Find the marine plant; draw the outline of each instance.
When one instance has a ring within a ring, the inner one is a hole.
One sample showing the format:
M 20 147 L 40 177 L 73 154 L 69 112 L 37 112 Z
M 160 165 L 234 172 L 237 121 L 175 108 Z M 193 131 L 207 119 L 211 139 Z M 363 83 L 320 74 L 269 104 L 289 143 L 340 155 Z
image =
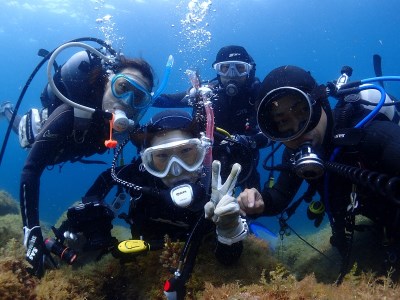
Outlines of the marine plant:
M 18 204 L 16 200 L 7 192 L 3 190 L 0 190 L 0 216 L 6 215 L 9 214 L 19 214 L 20 209 Z
M 187 299 L 347 299 L 398 299 L 400 289 L 395 269 L 389 269 L 384 273 L 371 272 L 381 254 L 370 244 L 373 237 L 369 232 L 355 233 L 351 268 L 340 286 L 335 285 L 328 279 L 335 277 L 337 267 L 310 248 L 302 245 L 294 238 L 285 238 L 283 252 L 280 248 L 273 254 L 265 242 L 250 235 L 244 242 L 244 250 L 238 263 L 232 266 L 224 266 L 218 263 L 213 252 L 215 240 L 212 235 L 206 237 L 201 246 L 194 270 L 187 284 Z M 102 256 L 100 260 L 72 266 L 61 263 L 57 269 L 48 269 L 42 279 L 33 278 L 26 270 L 27 265 L 24 258 L 25 250 L 22 245 L 21 221 L 18 214 L 10 213 L 0 217 L 0 299 L 26 299 L 30 300 L 55 299 L 165 299 L 162 290 L 163 284 L 171 275 L 170 268 L 175 266 L 178 253 L 182 244 L 175 244 L 166 238 L 165 250 L 149 251 L 121 261 L 110 254 Z M 333 260 L 335 256 L 335 250 L 329 244 L 329 228 L 325 228 L 305 237 Z M 113 235 L 123 239 L 129 230 L 115 225 Z M 291 264 L 286 264 L 285 254 L 294 257 Z M 43 228 L 46 235 L 48 228 L 43 222 Z

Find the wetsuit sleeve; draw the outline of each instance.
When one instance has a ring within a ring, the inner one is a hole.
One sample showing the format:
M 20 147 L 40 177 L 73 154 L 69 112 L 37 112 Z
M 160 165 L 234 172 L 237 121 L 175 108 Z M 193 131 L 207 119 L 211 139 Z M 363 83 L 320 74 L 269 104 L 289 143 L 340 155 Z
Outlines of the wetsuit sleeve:
M 98 201 L 103 201 L 113 187 L 119 183 L 114 181 L 111 175 L 111 168 L 110 168 L 100 174 L 97 178 L 93 184 L 86 193 L 82 201 L 85 202 L 85 199 L 95 199 Z M 117 177 L 121 179 L 126 181 L 131 182 L 133 178 L 134 172 L 137 169 L 134 163 L 118 167 L 115 170 Z
M 64 147 L 64 145 L 73 130 L 73 109 L 65 104 L 58 107 L 46 122 L 36 139 L 29 153 L 22 171 L 20 185 L 20 202 L 23 225 L 29 228 L 39 225 L 39 200 L 40 178 L 45 167 L 52 165 L 56 162 L 58 156 Z
M 188 97 L 186 97 L 186 92 L 179 92 L 181 93 L 171 94 L 162 94 L 157 98 L 153 104 L 153 107 L 164 108 L 181 108 L 188 107 L 189 105 L 188 101 Z
M 83 203 L 90 202 L 94 201 L 94 200 L 98 201 L 102 201 L 107 195 L 115 184 L 115 183 L 112 178 L 111 173 L 111 169 L 109 168 L 101 173 L 96 179 L 95 181 L 92 185 L 88 190 L 82 200 Z
M 263 215 L 270 216 L 276 215 L 280 213 L 285 209 L 286 209 L 295 196 L 300 187 L 303 180 L 297 176 L 291 171 L 282 171 L 279 175 L 277 180 L 273 187 L 264 186 L 264 190 L 262 192 L 262 196 L 265 204 L 264 211 Z M 290 155 L 286 148 L 283 154 L 283 165 L 290 165 Z

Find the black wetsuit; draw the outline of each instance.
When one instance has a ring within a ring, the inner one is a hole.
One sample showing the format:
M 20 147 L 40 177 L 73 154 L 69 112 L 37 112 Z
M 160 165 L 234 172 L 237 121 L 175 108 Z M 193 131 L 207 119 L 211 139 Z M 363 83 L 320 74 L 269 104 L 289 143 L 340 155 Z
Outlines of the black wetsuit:
M 150 241 L 163 244 L 164 238 L 166 234 L 173 240 L 185 241 L 199 219 L 204 216 L 204 204 L 210 200 L 205 197 L 194 199 L 194 203 L 188 208 L 182 208 L 175 205 L 172 201 L 153 195 L 152 196 L 138 192 L 133 189 L 125 188 L 132 198 L 129 209 L 128 220 L 131 226 L 132 237 L 137 239 L 142 236 L 145 241 Z M 116 173 L 118 178 L 137 185 L 155 189 L 156 190 L 163 190 L 167 189 L 161 179 L 154 176 L 147 172 L 141 163 L 141 159 L 137 158 L 133 163 L 120 167 L 116 168 Z M 82 201 L 93 201 L 94 198 L 101 203 L 109 192 L 117 183 L 113 181 L 109 169 L 100 175 L 88 191 Z M 220 262 L 224 264 L 231 264 L 238 260 L 241 254 L 243 248 L 242 241 L 229 246 L 216 241 L 215 255 Z M 204 233 L 215 232 L 215 226 L 213 222 L 205 219 Z
M 319 156 L 325 161 L 329 161 L 334 147 L 342 147 L 334 162 L 386 174 L 390 177 L 400 176 L 400 127 L 396 124 L 387 120 L 384 116 L 379 114 L 374 120 L 362 129 L 352 129 L 346 133 L 351 134 L 354 138 L 344 139 L 339 135 L 332 134 L 333 123 L 332 118 L 328 119 L 328 129 L 321 149 L 316 149 Z M 388 237 L 400 238 L 400 206 L 396 205 L 387 198 L 357 183 L 354 191 L 352 182 L 336 172 L 330 171 L 320 178 L 307 181 L 319 194 L 327 207 L 327 211 L 330 215 L 333 236 L 331 240 L 334 245 L 338 247 L 340 252 L 345 251 L 346 239 L 345 234 L 346 218 L 350 201 L 350 192 L 355 191 L 357 195 L 358 206 L 353 213 L 364 215 L 377 223 L 380 227 L 385 227 Z M 265 204 L 264 215 L 275 215 L 280 213 L 288 207 L 301 185 L 302 179 L 296 176 L 293 171 L 282 171 L 279 176 L 273 188 L 265 188 L 262 193 Z M 282 163 L 287 166 L 291 165 L 290 159 L 294 151 L 286 147 L 283 154 Z M 356 116 L 349 122 L 349 128 L 353 128 L 366 114 L 362 111 Z
M 261 134 L 257 126 L 255 102 L 257 97 L 260 84 L 258 78 L 254 78 L 253 83 L 248 83 L 246 87 L 240 89 L 237 95 L 229 97 L 217 79 L 205 84 L 211 88 L 215 96 L 212 97 L 212 102 L 216 127 L 222 128 L 232 135 L 238 135 L 238 141 L 242 143 L 251 150 L 245 154 L 235 155 L 226 158 L 227 161 L 232 161 L 237 157 L 237 162 L 242 164 L 242 173 L 249 172 L 248 177 L 239 184 L 243 188 L 260 188 L 260 176 L 257 170 L 259 155 L 259 149 L 268 146 L 268 139 Z M 178 94 L 162 94 L 154 103 L 153 107 L 186 107 L 190 106 L 190 97 L 185 97 L 187 93 L 180 93 Z M 213 155 L 218 156 L 222 161 L 222 165 L 227 165 L 224 162 L 224 155 L 228 155 L 225 145 L 220 145 L 217 140 L 213 147 Z
M 29 153 L 22 171 L 20 186 L 20 201 L 23 225 L 29 228 L 39 225 L 39 200 L 40 178 L 45 168 L 60 163 L 68 161 L 76 161 L 83 157 L 104 153 L 107 149 L 104 145 L 104 140 L 108 138 L 109 130 L 109 124 L 100 114 L 94 113 L 92 117 L 81 130 L 76 129 L 73 108 L 65 104 L 55 97 L 47 84 L 41 96 L 42 102 L 49 110 L 49 116 L 35 140 Z M 75 55 L 58 70 L 54 76 L 55 83 L 64 95 L 75 102 L 99 109 L 102 104 L 102 96 L 104 92 L 104 87 L 96 89 L 88 77 L 88 73 L 95 68 L 102 69 L 100 60 L 83 50 Z

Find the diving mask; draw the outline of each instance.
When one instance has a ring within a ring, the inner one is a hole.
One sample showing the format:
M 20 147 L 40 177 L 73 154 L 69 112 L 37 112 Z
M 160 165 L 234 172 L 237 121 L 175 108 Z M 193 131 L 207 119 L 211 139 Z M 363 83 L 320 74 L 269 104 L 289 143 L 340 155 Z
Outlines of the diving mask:
M 111 90 L 114 97 L 123 101 L 128 104 L 134 108 L 138 109 L 142 109 L 147 107 L 151 104 L 152 100 L 152 96 L 150 92 L 145 89 L 137 80 L 125 74 L 118 74 L 113 77 L 111 84 Z
M 213 68 L 216 70 L 217 74 L 221 76 L 232 77 L 238 77 L 247 76 L 249 75 L 252 68 L 252 65 L 248 63 L 240 61 L 223 61 L 225 62 L 221 62 L 214 64 Z
M 160 178 L 164 178 L 170 173 L 175 176 L 179 176 L 182 168 L 189 172 L 196 171 L 202 164 L 208 148 L 210 146 L 210 142 L 204 139 L 192 138 L 159 145 L 147 148 L 141 152 L 141 156 L 143 164 L 147 171 L 153 175 Z
M 293 140 L 299 137 L 303 134 L 313 129 L 319 122 L 321 115 L 321 106 L 308 94 L 296 88 L 287 86 L 271 90 L 261 101 L 257 113 L 257 119 L 259 127 L 263 134 L 272 140 L 284 142 Z

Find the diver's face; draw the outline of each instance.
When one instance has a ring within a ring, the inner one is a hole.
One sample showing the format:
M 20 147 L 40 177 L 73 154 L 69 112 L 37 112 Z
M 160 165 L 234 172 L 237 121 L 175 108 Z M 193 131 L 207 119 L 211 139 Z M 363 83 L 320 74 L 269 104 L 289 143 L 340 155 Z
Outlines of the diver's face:
M 112 75 L 106 86 L 105 91 L 103 96 L 102 107 L 103 110 L 108 112 L 115 113 L 116 110 L 120 110 L 124 111 L 127 117 L 136 121 L 135 118 L 140 112 L 140 110 L 136 109 L 129 104 L 122 100 L 115 97 L 114 96 L 111 89 L 111 82 L 112 78 L 117 75 Z M 151 90 L 150 86 L 150 82 L 147 78 L 143 76 L 141 72 L 136 69 L 132 68 L 127 68 L 122 70 L 119 74 L 125 75 L 131 78 L 141 85 L 144 88 L 148 91 Z
M 179 182 L 183 181 L 187 181 L 193 183 L 198 179 L 199 175 L 198 171 L 190 172 L 186 170 L 174 161 L 175 165 L 171 166 L 171 170 L 174 168 L 179 168 L 179 175 L 174 175 L 169 172 L 166 177 L 162 178 L 163 183 L 168 187 L 173 187 Z M 193 138 L 193 136 L 186 132 L 179 130 L 174 130 L 159 134 L 154 137 L 151 142 L 152 147 L 164 144 Z M 180 153 L 171 153 L 172 149 L 167 149 L 168 153 L 164 153 L 163 156 L 161 152 L 157 157 L 153 157 L 153 161 L 154 167 L 161 170 L 165 168 L 165 166 L 169 161 L 164 160 L 164 157 L 170 157 L 174 155 L 183 157 L 186 163 L 190 164 L 190 156 L 191 154 L 190 149 L 184 148 L 186 149 L 175 149 Z
M 315 128 L 305 133 L 296 139 L 286 142 L 284 142 L 285 146 L 292 149 L 296 149 L 302 144 L 306 142 L 311 142 L 312 146 L 321 145 L 324 139 L 326 133 L 327 123 L 327 116 L 324 110 L 322 108 L 320 120 Z
M 272 101 L 271 106 L 271 111 L 270 115 L 276 127 L 278 132 L 287 134 L 288 133 L 294 133 L 298 132 L 304 128 L 307 123 L 309 116 L 309 108 L 306 102 L 299 99 L 294 95 L 288 95 L 280 98 L 279 103 L 277 102 Z

